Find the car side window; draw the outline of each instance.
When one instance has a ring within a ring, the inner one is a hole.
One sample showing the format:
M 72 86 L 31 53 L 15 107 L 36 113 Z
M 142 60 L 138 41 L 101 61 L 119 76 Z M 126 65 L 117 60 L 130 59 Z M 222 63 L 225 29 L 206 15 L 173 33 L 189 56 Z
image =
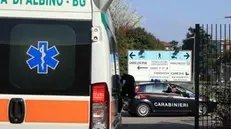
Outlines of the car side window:
M 177 89 L 178 92 L 183 93 L 181 92 L 185 92 L 187 91 L 183 88 L 177 85 L 175 85 Z
M 156 84 L 147 85 L 144 90 L 145 93 L 164 93 L 164 90 L 165 84 L 160 83 L 156 83 Z
M 148 93 L 152 93 L 153 91 L 153 86 L 151 85 L 147 85 L 144 90 L 144 92 Z
M 185 90 L 177 85 L 173 84 L 169 84 L 171 85 L 170 92 L 168 92 L 166 93 L 173 94 L 182 95 L 182 94 Z M 176 91 L 174 92 L 172 92 L 172 87 L 176 87 Z

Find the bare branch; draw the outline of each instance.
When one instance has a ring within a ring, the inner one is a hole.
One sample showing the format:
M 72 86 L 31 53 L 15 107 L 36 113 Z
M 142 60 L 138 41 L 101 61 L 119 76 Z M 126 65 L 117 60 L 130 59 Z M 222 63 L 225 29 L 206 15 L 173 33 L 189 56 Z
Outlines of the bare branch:
M 113 22 L 115 28 L 118 28 L 122 26 L 126 26 L 134 28 L 141 26 L 141 25 L 143 21 L 143 17 L 138 15 L 136 10 L 132 10 L 131 12 L 131 4 L 125 3 L 124 3 L 120 0 L 113 0 L 113 1 L 110 7 L 110 11 Z

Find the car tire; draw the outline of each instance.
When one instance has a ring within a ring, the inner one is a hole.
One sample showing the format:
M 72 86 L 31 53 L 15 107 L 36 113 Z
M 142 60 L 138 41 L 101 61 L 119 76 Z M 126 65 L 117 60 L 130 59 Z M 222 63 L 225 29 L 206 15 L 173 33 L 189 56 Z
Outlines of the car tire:
M 199 104 L 199 109 L 198 107 L 199 113 L 200 116 L 204 116 L 207 115 L 208 111 L 208 108 L 206 104 L 201 104 L 203 103 Z
M 150 109 L 149 105 L 142 103 L 138 105 L 136 109 L 136 114 L 140 117 L 146 117 L 150 115 Z

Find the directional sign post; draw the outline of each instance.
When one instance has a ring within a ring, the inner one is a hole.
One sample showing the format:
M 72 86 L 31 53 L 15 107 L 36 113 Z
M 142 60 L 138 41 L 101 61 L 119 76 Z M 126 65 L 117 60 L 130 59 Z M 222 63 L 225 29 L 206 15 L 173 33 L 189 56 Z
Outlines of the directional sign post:
M 191 72 L 192 68 L 191 55 L 191 51 L 145 51 L 133 50 L 129 50 L 128 53 L 128 73 L 134 76 L 135 80 L 138 81 L 149 81 L 152 79 L 158 79 L 172 81 L 180 81 L 184 82 L 191 81 Z

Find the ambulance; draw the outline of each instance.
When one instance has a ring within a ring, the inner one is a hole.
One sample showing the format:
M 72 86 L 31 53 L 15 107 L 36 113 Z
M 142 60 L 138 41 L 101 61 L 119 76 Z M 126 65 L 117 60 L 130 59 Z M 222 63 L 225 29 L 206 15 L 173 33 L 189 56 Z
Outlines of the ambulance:
M 121 110 L 118 105 L 120 98 L 120 78 L 118 52 L 116 43 L 115 32 L 112 23 L 109 8 L 112 0 L 0 0 L 0 55 L 1 59 L 0 64 L 1 68 L 0 77 L 0 125 L 1 129 L 115 129 L 120 128 L 121 122 Z

